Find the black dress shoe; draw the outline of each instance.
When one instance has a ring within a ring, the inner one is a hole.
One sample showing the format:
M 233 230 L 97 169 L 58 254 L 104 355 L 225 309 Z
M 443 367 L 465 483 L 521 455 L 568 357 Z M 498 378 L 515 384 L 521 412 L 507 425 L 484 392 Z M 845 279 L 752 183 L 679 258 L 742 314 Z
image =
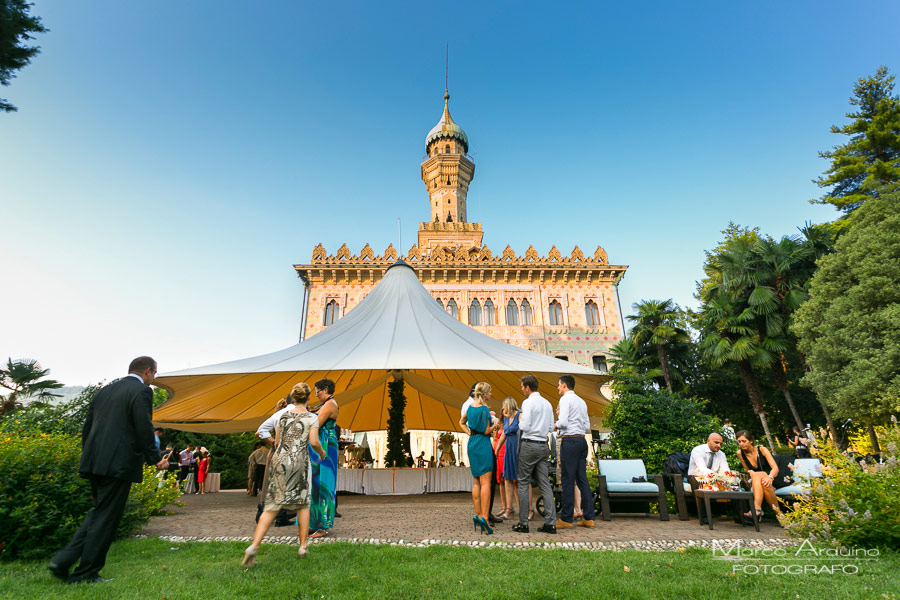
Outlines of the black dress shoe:
M 489 522 L 492 524 L 499 524 L 504 522 L 504 520 L 496 517 L 492 514 L 489 514 Z
M 68 568 L 64 568 L 52 562 L 48 564 L 48 569 L 53 576 L 65 582 L 69 581 L 68 580 L 69 576 Z
M 334 513 L 334 517 L 337 518 L 342 518 L 342 516 L 339 512 L 335 511 Z
M 529 526 L 526 524 L 518 523 L 512 527 L 512 531 L 520 533 L 529 533 Z
M 539 532 L 551 534 L 556 534 L 557 532 L 555 525 L 550 525 L 544 524 L 544 525 L 540 527 L 537 531 Z

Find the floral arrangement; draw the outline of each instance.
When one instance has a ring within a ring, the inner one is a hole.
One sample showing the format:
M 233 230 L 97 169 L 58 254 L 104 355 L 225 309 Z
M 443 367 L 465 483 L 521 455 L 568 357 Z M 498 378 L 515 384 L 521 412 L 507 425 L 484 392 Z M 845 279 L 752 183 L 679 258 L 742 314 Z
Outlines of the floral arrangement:
M 442 449 L 448 449 L 451 445 L 457 441 L 456 437 L 453 433 L 449 432 L 443 432 L 439 437 L 439 444 Z
M 702 488 L 710 490 L 715 489 L 724 490 L 739 487 L 741 480 L 739 475 L 730 471 L 724 471 L 722 472 L 712 472 L 708 474 L 700 476 L 696 478 Z

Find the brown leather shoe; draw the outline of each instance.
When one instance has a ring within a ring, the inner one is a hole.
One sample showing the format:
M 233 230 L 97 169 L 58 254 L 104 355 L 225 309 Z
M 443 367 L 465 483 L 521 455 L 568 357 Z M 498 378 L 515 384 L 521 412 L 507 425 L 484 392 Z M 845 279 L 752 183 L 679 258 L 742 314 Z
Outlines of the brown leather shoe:
M 573 527 L 573 525 L 560 519 L 557 519 L 556 524 L 556 528 L 559 529 L 568 529 Z
M 578 523 L 578 526 L 589 528 L 594 528 L 595 524 L 593 520 L 584 519 Z

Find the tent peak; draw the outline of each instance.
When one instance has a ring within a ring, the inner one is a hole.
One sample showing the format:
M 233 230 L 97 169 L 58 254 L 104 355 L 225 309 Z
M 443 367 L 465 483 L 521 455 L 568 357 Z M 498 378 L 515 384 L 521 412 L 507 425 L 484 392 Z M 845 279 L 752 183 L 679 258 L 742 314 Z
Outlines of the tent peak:
M 413 268 L 406 262 L 402 259 L 398 258 L 393 264 L 388 267 L 386 271 L 398 266 L 405 266 L 411 269 Z

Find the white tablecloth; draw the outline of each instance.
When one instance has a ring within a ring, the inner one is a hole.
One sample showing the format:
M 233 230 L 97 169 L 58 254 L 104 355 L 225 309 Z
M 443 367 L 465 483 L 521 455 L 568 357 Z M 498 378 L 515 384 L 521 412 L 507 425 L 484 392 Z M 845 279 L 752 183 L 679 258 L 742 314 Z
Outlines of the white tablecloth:
M 472 477 L 468 467 L 449 467 L 447 468 L 412 469 L 338 469 L 336 490 L 369 495 L 409 495 L 427 493 L 462 491 L 472 491 Z
M 208 472 L 206 476 L 205 487 L 205 492 L 209 493 L 220 492 L 220 473 L 216 473 Z
M 469 467 L 448 467 L 444 468 L 436 468 L 426 469 L 426 493 L 445 492 L 472 491 L 473 479 Z

